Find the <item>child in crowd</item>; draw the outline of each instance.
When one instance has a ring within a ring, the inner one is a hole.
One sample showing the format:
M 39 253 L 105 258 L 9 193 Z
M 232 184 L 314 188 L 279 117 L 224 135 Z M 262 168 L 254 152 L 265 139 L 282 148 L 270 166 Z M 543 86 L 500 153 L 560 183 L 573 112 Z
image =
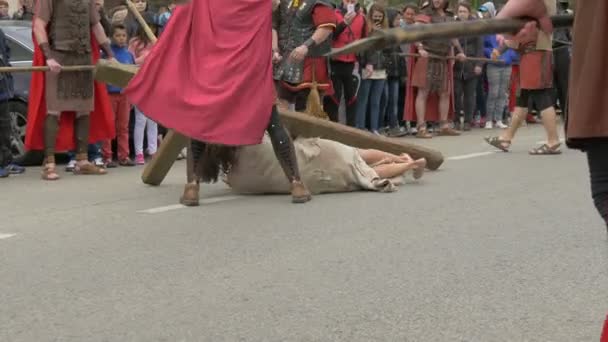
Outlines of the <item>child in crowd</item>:
M 129 157 L 129 129 L 130 107 L 126 95 L 122 93 L 122 88 L 110 85 L 107 86 L 115 119 L 117 150 L 117 156 L 118 164 L 113 160 L 113 156 L 111 140 L 105 141 L 102 147 L 102 152 L 106 167 L 112 168 L 118 165 L 125 166 L 134 166 L 135 164 Z M 114 55 L 118 62 L 125 64 L 135 64 L 135 59 L 132 53 L 128 49 L 126 27 L 122 24 L 113 24 L 111 32 L 111 36 L 112 42 L 111 47 Z
M 143 112 L 135 106 L 135 122 L 134 133 L 135 163 L 142 166 L 145 162 L 143 145 L 144 139 L 144 129 L 146 129 L 148 147 L 147 149 L 148 155 L 152 156 L 156 153 L 158 144 L 158 128 L 157 123 L 147 118 Z M 132 38 L 129 43 L 129 51 L 134 55 L 136 65 L 142 65 L 152 48 L 153 44 L 148 38 L 143 28 L 139 25 L 136 37 Z M 144 13 L 144 19 L 155 35 L 158 27 L 157 26 L 154 18 L 146 13 Z

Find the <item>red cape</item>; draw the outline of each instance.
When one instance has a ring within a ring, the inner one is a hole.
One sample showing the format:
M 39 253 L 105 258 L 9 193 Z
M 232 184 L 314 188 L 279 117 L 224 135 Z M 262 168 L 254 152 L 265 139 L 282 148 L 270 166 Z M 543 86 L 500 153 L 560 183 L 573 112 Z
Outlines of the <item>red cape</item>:
M 415 58 L 409 56 L 407 62 L 408 78 L 406 92 L 405 115 L 405 121 L 417 121 L 417 113 L 415 107 L 415 103 L 418 89 L 412 86 L 412 79 L 414 74 Z M 439 98 L 438 94 L 434 93 L 428 95 L 426 114 L 424 119 L 428 122 L 439 122 Z M 454 107 L 454 83 L 453 68 L 454 62 L 450 61 L 448 64 L 448 87 L 450 91 L 450 103 L 448 116 L 448 120 L 453 120 L 455 112 Z M 418 53 L 416 46 L 412 44 L 409 52 L 414 54 Z
M 47 112 L 45 97 L 45 72 L 33 72 L 31 80 L 28 107 L 28 115 L 25 146 L 27 150 L 44 150 L 44 123 Z M 90 116 L 90 128 L 89 143 L 96 143 L 103 140 L 112 139 L 115 135 L 115 128 L 113 114 L 105 84 L 95 81 L 95 109 Z M 56 144 L 56 151 L 66 151 L 75 149 L 74 124 L 75 112 L 63 112 L 60 119 L 60 124 Z M 39 46 L 33 33 L 32 35 L 34 46 L 33 66 L 46 66 L 46 60 Z M 91 31 L 92 63 L 96 63 L 100 57 L 100 48 Z
M 166 28 L 137 74 L 125 90 L 129 100 L 151 119 L 166 127 L 192 138 L 210 143 L 234 146 L 251 145 L 261 143 L 275 100 L 274 84 L 272 76 L 272 3 L 267 0 L 207 0 L 191 2 L 176 8 Z

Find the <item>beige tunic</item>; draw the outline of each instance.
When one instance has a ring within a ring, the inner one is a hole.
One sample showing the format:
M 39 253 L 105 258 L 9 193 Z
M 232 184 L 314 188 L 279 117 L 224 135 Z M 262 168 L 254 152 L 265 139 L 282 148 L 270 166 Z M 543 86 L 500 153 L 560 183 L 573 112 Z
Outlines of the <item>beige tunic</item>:
M 49 72 L 45 73 L 45 99 L 48 112 L 74 111 L 79 112 L 91 112 L 94 108 L 94 91 L 92 71 L 85 71 L 83 72 L 70 72 L 69 77 L 73 80 L 72 84 L 74 87 L 72 91 L 66 91 L 67 96 L 60 96 L 60 76 Z M 67 51 L 58 51 L 52 49 L 52 56 L 60 65 L 74 65 L 83 64 L 88 65 L 92 64 L 92 58 L 90 53 L 84 55 Z M 38 0 L 36 4 L 35 16 L 48 23 L 54 19 L 53 12 L 55 5 L 54 1 L 67 1 L 65 0 Z M 96 10 L 94 0 L 81 0 L 89 9 L 86 14 L 91 27 L 99 22 L 99 14 Z M 70 18 L 66 18 L 63 20 L 70 20 Z M 53 38 L 49 36 L 49 41 Z M 81 96 L 83 93 L 88 95 Z
M 396 191 L 396 186 L 403 182 L 403 177 L 394 180 L 382 179 L 376 173 L 360 156 L 355 148 L 333 141 L 316 138 L 298 139 L 294 142 L 302 180 L 313 194 L 359 191 L 364 190 L 387 192 Z M 227 176 L 226 181 L 235 192 L 249 194 L 286 194 L 290 192 L 290 185 L 274 154 L 270 139 L 266 136 L 262 144 L 244 147 L 240 149 L 237 155 L 237 162 Z
M 608 0 L 583 0 L 577 2 L 573 32 L 573 57 L 571 71 L 571 77 L 569 89 L 569 116 L 567 126 L 567 135 L 569 147 L 584 148 L 590 138 L 596 138 L 608 139 L 608 47 L 606 43 L 606 35 L 608 31 Z

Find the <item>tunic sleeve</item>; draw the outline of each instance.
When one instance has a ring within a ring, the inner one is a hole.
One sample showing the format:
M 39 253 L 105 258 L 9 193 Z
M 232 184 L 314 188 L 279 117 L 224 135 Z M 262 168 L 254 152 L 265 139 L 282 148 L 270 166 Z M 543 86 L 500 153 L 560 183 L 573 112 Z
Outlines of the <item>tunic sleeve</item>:
M 337 20 L 336 15 L 333 9 L 327 6 L 321 5 L 317 5 L 313 10 L 312 14 L 314 23 L 317 28 L 329 28 L 333 30 L 335 29 L 337 24 Z
M 37 2 L 36 0 L 35 12 L 35 16 L 47 23 L 50 21 L 53 14 L 53 0 L 38 0 Z
M 90 2 L 90 25 L 93 26 L 100 22 L 100 17 L 99 13 L 96 8 L 95 4 L 95 0 L 89 0 Z

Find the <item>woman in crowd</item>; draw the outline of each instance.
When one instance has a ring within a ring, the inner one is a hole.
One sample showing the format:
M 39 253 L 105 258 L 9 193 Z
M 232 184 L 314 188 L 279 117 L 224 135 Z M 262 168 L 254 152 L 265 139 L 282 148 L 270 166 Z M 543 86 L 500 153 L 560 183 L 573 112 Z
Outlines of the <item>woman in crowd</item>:
M 459 131 L 461 127 L 461 113 L 464 113 L 464 122 L 462 128 L 465 131 L 470 131 L 475 109 L 476 94 L 480 76 L 483 69 L 483 63 L 468 61 L 463 62 L 457 61 L 454 66 L 454 86 L 455 108 L 455 126 Z M 478 58 L 483 56 L 483 37 L 466 37 L 459 40 L 465 54 L 470 57 L 476 57 Z M 461 21 L 476 20 L 476 16 L 472 14 L 471 5 L 465 1 L 461 1 L 458 6 L 457 11 L 457 20 Z
M 388 124 L 390 128 L 387 133 L 390 137 L 399 137 L 407 134 L 404 128 L 400 127 L 398 113 L 399 115 L 399 99 L 402 95 L 399 90 L 402 82 L 406 75 L 406 70 L 405 57 L 401 55 L 401 46 L 397 45 L 387 49 L 386 60 L 387 80 L 384 95 L 386 106 L 386 110 L 382 112 L 380 123 L 383 127 L 386 123 L 386 116 L 388 116 Z M 387 12 L 388 23 L 390 28 L 400 27 L 402 16 L 396 9 L 388 9 Z
M 362 79 L 358 97 L 356 120 L 357 129 L 366 129 L 367 110 L 369 104 L 369 113 L 370 129 L 374 134 L 379 134 L 379 124 L 381 107 L 380 105 L 387 77 L 385 51 L 379 50 L 370 50 L 360 54 L 359 63 L 361 70 Z M 367 17 L 369 34 L 376 30 L 388 29 L 388 21 L 386 17 L 384 7 L 374 3 L 369 10 Z
M 503 116 L 505 109 L 508 105 L 510 89 L 510 83 L 513 63 L 517 57 L 517 53 L 512 49 L 508 49 L 502 54 L 498 52 L 500 47 L 504 44 L 504 40 L 498 35 L 489 35 L 484 38 L 484 50 L 486 58 L 492 58 L 497 57 L 497 62 L 491 62 L 487 64 L 488 93 L 487 102 L 487 114 L 485 126 L 486 130 L 495 127 L 502 129 L 508 127 L 503 121 Z

